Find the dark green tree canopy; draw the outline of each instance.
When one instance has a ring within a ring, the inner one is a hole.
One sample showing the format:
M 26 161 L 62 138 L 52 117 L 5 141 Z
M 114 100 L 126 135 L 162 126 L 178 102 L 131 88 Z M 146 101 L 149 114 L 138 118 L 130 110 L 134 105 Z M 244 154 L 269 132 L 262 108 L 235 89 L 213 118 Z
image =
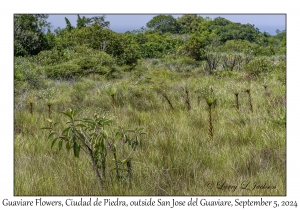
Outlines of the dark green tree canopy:
M 255 25 L 247 24 L 235 23 L 228 20 L 224 18 L 219 17 L 209 22 L 208 29 L 211 31 L 215 31 L 220 38 L 220 42 L 224 43 L 228 40 L 247 40 L 250 42 L 257 42 L 259 37 L 261 34 L 258 29 L 253 26 Z
M 197 31 L 199 27 L 199 24 L 205 20 L 204 18 L 195 14 L 185 14 L 183 15 L 177 19 L 178 24 L 180 25 L 181 33 L 193 33 Z
M 14 29 L 17 30 L 26 30 L 38 32 L 43 32 L 49 28 L 50 28 L 50 23 L 47 22 L 47 19 L 49 15 L 41 14 L 15 14 L 14 17 Z
M 156 16 L 146 24 L 147 27 L 154 30 L 158 31 L 162 33 L 168 33 L 166 32 L 175 33 L 179 33 L 180 30 L 180 26 L 177 22 L 175 18 L 171 15 L 158 15 Z
M 40 14 L 15 14 L 14 17 L 14 55 L 17 56 L 35 55 L 41 51 L 49 48 L 44 32 L 48 29 L 50 29 L 50 23 L 47 22 L 48 15 Z

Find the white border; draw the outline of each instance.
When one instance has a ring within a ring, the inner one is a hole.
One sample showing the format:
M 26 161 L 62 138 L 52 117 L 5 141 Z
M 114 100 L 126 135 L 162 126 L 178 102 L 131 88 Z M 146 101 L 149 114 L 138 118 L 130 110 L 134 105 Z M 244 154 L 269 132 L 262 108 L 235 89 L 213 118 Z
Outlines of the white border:
M 35 197 L 13 197 L 13 107 L 13 13 L 101 13 L 123 13 L 145 13 L 149 14 L 158 13 L 203 13 L 207 14 L 228 13 L 282 13 L 287 13 L 287 103 L 287 176 L 287 197 L 263 197 L 267 200 L 287 201 L 288 200 L 297 200 L 299 205 L 299 192 L 300 188 L 299 179 L 299 142 L 297 130 L 299 126 L 298 116 L 300 111 L 299 106 L 299 96 L 298 89 L 296 85 L 299 81 L 299 33 L 298 29 L 299 25 L 299 13 L 296 1 L 286 2 L 270 0 L 265 1 L 257 0 L 253 0 L 248 2 L 239 0 L 231 1 L 217 0 L 209 2 L 197 1 L 162 1 L 154 0 L 146 2 L 138 0 L 116 1 L 61 1 L 56 0 L 46 1 L 29 0 L 25 1 L 17 0 L 19 1 L 1 1 L 0 5 L 1 11 L 0 25 L 1 29 L 0 37 L 1 47 L 0 94 L 0 114 L 1 118 L 0 123 L 1 134 L 0 141 L 1 155 L 0 153 L 1 177 L 0 181 L 1 191 L 0 193 L 1 207 L 3 198 L 8 198 L 12 200 L 29 199 L 35 199 Z M 239 197 L 245 200 L 250 199 L 259 201 L 259 197 Z M 227 199 L 234 201 L 235 197 L 220 197 L 223 201 Z M 55 197 L 55 199 L 64 201 L 67 197 Z M 42 197 L 46 200 L 54 200 L 54 197 Z M 218 200 L 218 197 L 206 197 L 211 200 Z M 125 199 L 131 200 L 131 197 L 122 197 Z M 188 200 L 188 197 L 177 198 Z M 135 200 L 140 197 L 134 197 Z

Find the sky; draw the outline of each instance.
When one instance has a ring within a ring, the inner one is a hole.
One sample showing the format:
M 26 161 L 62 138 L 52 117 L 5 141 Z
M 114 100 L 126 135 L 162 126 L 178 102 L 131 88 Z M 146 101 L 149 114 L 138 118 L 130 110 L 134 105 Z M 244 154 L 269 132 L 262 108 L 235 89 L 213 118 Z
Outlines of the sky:
M 204 17 L 209 17 L 213 19 L 217 17 L 223 17 L 233 22 L 236 22 L 244 24 L 248 23 L 253 25 L 257 28 L 262 32 L 267 32 L 272 35 L 276 35 L 276 30 L 286 30 L 286 15 L 284 14 L 230 14 L 231 15 L 225 14 L 198 14 Z M 149 14 L 107 14 L 105 20 L 110 22 L 110 29 L 117 32 L 123 32 L 140 29 L 141 27 L 146 26 L 146 23 L 150 21 L 156 14 L 153 15 Z M 58 27 L 62 28 L 66 28 L 66 25 L 64 17 L 67 17 L 73 26 L 76 26 L 77 14 L 68 15 L 60 14 L 50 14 L 48 20 L 52 25 L 52 31 Z M 104 14 L 80 14 L 80 16 L 92 17 L 95 16 L 101 16 Z M 182 15 L 176 14 L 172 14 L 176 19 Z

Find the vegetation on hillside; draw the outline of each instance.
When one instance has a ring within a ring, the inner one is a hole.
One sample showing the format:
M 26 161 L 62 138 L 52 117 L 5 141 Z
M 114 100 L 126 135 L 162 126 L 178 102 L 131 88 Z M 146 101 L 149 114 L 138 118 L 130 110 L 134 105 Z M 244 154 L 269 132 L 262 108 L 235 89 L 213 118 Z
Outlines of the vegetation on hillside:
M 286 31 L 280 31 L 274 36 L 261 32 L 252 25 L 235 23 L 220 17 L 213 20 L 196 15 L 183 15 L 177 19 L 169 15 L 157 15 L 139 30 L 117 33 L 109 29 L 109 23 L 104 16 L 86 17 L 78 15 L 76 26 L 72 26 L 69 20 L 65 17 L 66 27 L 57 29 L 52 33 L 46 15 L 14 15 L 14 138 L 14 174 L 14 195 L 286 195 Z M 238 186 L 236 190 L 222 188 L 222 183 Z M 247 182 L 249 189 L 240 187 Z

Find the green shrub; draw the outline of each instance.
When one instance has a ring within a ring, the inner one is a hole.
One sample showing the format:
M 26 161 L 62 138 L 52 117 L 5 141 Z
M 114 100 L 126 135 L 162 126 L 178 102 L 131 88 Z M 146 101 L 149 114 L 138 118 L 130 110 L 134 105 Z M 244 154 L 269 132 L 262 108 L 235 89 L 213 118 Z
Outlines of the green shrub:
M 43 59 L 42 62 L 45 66 L 39 69 L 42 73 L 43 70 L 47 77 L 56 79 L 61 78 L 66 79 L 70 78 L 74 76 L 82 76 L 87 75 L 93 73 L 104 75 L 111 71 L 112 68 L 115 64 L 115 60 L 111 56 L 104 52 L 91 49 L 85 46 L 78 46 L 71 50 L 65 50 L 66 58 L 60 58 L 60 61 L 66 60 L 63 62 L 55 62 L 55 57 L 48 57 Z M 56 53 L 52 54 L 50 50 L 46 53 L 50 53 L 50 55 L 54 55 Z M 46 55 L 42 53 L 38 56 Z
M 80 66 L 72 62 L 68 62 L 60 64 L 59 64 L 52 66 L 48 66 L 44 68 L 46 76 L 50 78 L 57 79 L 61 78 L 64 79 L 68 79 L 74 77 L 81 76 L 83 73 Z
M 41 51 L 36 57 L 35 55 L 34 61 L 40 65 L 44 66 L 49 65 L 56 65 L 56 64 L 64 62 L 68 60 L 65 55 L 65 53 L 64 51 L 59 49 L 57 47 L 50 50 Z
M 105 74 L 109 68 L 107 67 L 111 67 L 110 68 L 114 65 L 115 61 L 114 60 L 111 56 L 104 52 L 102 52 L 100 51 L 93 55 L 82 57 L 78 58 L 73 60 L 73 63 L 77 64 L 85 73 L 86 75 L 88 72 L 92 73 L 96 73 Z
M 256 77 L 263 73 L 267 73 L 272 71 L 274 70 L 274 66 L 273 62 L 268 59 L 264 57 L 258 57 L 253 60 L 249 62 L 250 63 L 244 65 L 244 69 L 245 71 L 249 76 Z
M 110 66 L 115 64 L 115 60 L 108 54 L 102 51 L 98 52 L 96 52 L 98 53 L 94 55 L 93 58 L 94 60 L 98 62 L 98 64 L 104 65 L 106 66 Z
M 99 182 L 99 189 L 102 190 L 105 186 L 105 184 L 110 184 L 109 181 L 112 182 L 112 178 L 114 174 L 118 181 L 131 181 L 132 170 L 131 165 L 131 155 L 141 143 L 141 136 L 145 133 L 142 128 L 134 129 L 126 129 L 121 126 L 115 132 L 111 131 L 111 127 L 112 120 L 105 117 L 106 116 L 101 117 L 95 113 L 93 118 L 77 118 L 79 111 L 70 109 L 67 111 L 62 113 L 69 118 L 67 122 L 68 127 L 59 129 L 55 128 L 58 124 L 50 121 L 50 127 L 44 127 L 41 129 L 46 129 L 50 131 L 48 139 L 52 139 L 51 148 L 56 144 L 61 151 L 63 145 L 66 146 L 67 151 L 73 150 L 75 157 L 79 158 L 80 151 L 84 151 L 89 155 L 91 164 L 95 173 L 95 175 Z
M 286 62 L 284 61 L 282 61 L 278 63 L 275 67 L 274 74 L 275 74 L 275 78 L 280 81 L 284 84 L 286 84 Z
M 116 65 L 114 66 L 107 72 L 106 77 L 109 79 L 118 79 L 123 78 L 124 70 L 122 67 L 123 66 L 118 66 Z
M 36 71 L 36 65 L 25 58 L 15 58 L 14 69 L 14 80 L 15 82 L 20 84 L 21 83 L 28 84 L 32 87 L 37 88 L 41 87 L 42 83 L 42 80 Z
M 105 75 L 109 73 L 111 69 L 110 67 L 99 65 L 98 65 L 94 67 L 94 73 L 102 75 Z
M 79 65 L 81 69 L 84 70 L 92 69 L 97 63 L 95 60 L 95 59 L 90 58 L 86 57 L 82 57 L 84 58 L 81 58 L 73 60 L 73 63 L 78 65 L 78 67 Z

